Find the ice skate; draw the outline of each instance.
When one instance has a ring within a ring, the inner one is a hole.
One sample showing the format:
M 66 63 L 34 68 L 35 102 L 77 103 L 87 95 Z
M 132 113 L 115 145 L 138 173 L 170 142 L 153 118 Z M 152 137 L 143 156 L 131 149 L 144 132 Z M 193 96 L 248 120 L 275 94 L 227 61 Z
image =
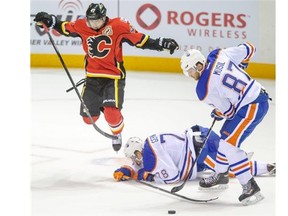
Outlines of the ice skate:
M 228 184 L 229 180 L 228 171 L 224 173 L 214 173 L 209 176 L 209 177 L 201 179 L 199 183 L 199 189 L 202 190 L 210 189 L 223 190 L 228 188 Z
M 268 175 L 275 176 L 276 176 L 276 163 L 270 163 L 272 164 L 267 164 L 267 169 L 269 173 L 268 174 Z
M 121 149 L 122 145 L 122 138 L 121 134 L 119 134 L 117 135 L 118 139 L 113 139 L 112 142 L 112 146 L 115 152 L 116 151 L 117 152 Z
M 249 205 L 254 204 L 264 199 L 264 196 L 260 193 L 260 189 L 253 177 L 248 181 L 248 183 L 244 185 L 242 185 L 243 191 L 241 195 L 239 196 L 239 200 L 242 204 L 246 206 Z

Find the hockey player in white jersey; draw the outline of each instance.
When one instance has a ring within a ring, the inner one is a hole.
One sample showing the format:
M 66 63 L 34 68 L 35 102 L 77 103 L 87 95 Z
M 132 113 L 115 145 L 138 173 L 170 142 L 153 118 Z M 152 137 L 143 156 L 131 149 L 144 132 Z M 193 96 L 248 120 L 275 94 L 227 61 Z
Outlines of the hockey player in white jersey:
M 260 191 L 260 188 L 251 174 L 249 165 L 249 161 L 246 154 L 240 147 L 244 140 L 252 133 L 255 128 L 263 119 L 269 108 L 268 101 L 269 97 L 264 88 L 261 84 L 247 74 L 244 70 L 248 65 L 249 61 L 256 51 L 255 47 L 250 43 L 246 42 L 234 47 L 223 49 L 217 49 L 213 51 L 205 58 L 200 51 L 193 49 L 186 51 L 181 58 L 181 67 L 184 74 L 197 80 L 196 92 L 199 100 L 203 101 L 214 108 L 211 113 L 211 117 L 219 120 L 226 119 L 220 131 L 221 137 L 219 144 L 215 169 L 215 173 L 208 177 L 202 179 L 199 183 L 201 187 L 210 188 L 216 185 L 228 183 L 228 172 L 229 168 L 234 172 L 243 189 L 242 193 L 239 197 L 239 201 L 246 205 L 258 202 L 264 198 Z
M 203 142 L 208 132 L 208 129 L 201 126 L 196 125 L 183 132 L 170 132 L 154 134 L 146 138 L 145 143 L 139 137 L 130 137 L 124 147 L 124 155 L 132 160 L 132 165 L 124 165 L 114 171 L 114 178 L 118 181 L 127 180 L 131 178 L 140 180 L 153 181 L 160 183 L 169 184 L 178 182 L 187 176 L 192 165 L 195 161 L 195 157 L 202 151 L 197 161 L 197 166 L 193 166 L 193 171 L 189 179 L 191 180 L 196 179 L 198 173 L 208 170 L 214 170 L 217 151 L 219 144 L 220 138 L 216 133 L 212 131 L 203 149 Z M 250 167 L 252 175 L 276 175 L 276 164 L 262 163 L 258 161 L 250 161 Z M 230 176 L 234 177 L 233 172 L 230 172 Z

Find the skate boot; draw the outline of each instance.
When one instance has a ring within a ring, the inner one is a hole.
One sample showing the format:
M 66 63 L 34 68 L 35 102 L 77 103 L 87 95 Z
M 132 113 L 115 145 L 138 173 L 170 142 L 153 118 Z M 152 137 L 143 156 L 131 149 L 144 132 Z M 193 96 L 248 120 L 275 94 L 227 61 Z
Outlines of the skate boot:
M 276 176 L 276 163 L 270 163 L 272 164 L 267 164 L 267 169 L 269 173 L 268 174 L 272 176 Z
M 114 151 L 118 152 L 121 148 L 122 144 L 122 138 L 121 134 L 117 134 L 119 135 L 115 135 L 119 138 L 117 139 L 113 139 L 112 142 L 112 146 L 114 150 Z
M 224 173 L 214 173 L 209 176 L 209 177 L 201 179 L 199 183 L 200 187 L 198 188 L 202 190 L 209 189 L 218 189 L 222 190 L 223 189 L 227 189 L 228 187 L 229 178 L 228 175 L 228 171 Z
M 242 193 L 238 198 L 241 203 L 246 206 L 247 205 L 255 204 L 256 203 L 262 200 L 265 197 L 260 193 L 260 189 L 253 177 L 248 181 L 248 183 L 244 185 L 242 185 L 243 190 Z

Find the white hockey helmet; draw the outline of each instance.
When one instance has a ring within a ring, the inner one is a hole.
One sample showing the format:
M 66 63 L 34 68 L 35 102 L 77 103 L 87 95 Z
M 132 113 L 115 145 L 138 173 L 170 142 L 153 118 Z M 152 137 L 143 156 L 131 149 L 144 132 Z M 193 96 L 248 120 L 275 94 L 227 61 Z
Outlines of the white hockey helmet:
M 188 72 L 189 69 L 192 68 L 196 71 L 198 71 L 198 69 L 197 64 L 199 63 L 203 64 L 204 67 L 206 60 L 206 59 L 202 53 L 199 50 L 195 49 L 189 49 L 182 55 L 181 60 L 181 67 L 184 74 L 185 75 L 189 77 Z
M 144 148 L 144 144 L 143 141 L 138 137 L 130 137 L 126 143 L 124 147 L 124 153 L 127 158 L 131 158 L 135 156 L 135 151 L 137 151 L 142 152 L 143 146 Z

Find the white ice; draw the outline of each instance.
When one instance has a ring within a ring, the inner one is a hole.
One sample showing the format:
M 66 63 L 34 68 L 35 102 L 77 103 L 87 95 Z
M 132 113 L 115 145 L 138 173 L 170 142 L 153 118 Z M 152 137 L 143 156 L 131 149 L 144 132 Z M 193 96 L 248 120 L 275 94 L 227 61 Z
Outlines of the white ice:
M 240 185 L 236 179 L 231 179 L 227 190 L 222 193 L 215 193 L 200 192 L 198 188 L 198 180 L 189 183 L 178 193 L 193 198 L 212 198 L 220 196 L 218 200 L 202 204 L 186 201 L 138 183 L 133 181 L 117 182 L 113 180 L 113 171 L 127 162 L 122 151 L 117 154 L 113 151 L 110 140 L 102 136 L 91 126 L 84 123 L 79 114 L 80 102 L 74 90 L 66 94 L 66 90 L 72 86 L 67 75 L 63 69 L 31 69 L 31 212 L 31 216 L 96 216 L 109 215 L 142 216 L 147 215 L 154 216 L 168 215 L 168 210 L 175 210 L 177 215 L 185 216 L 192 215 L 202 216 L 229 215 L 237 216 L 242 215 L 252 215 L 271 216 L 276 215 L 275 177 L 255 177 L 265 198 L 259 203 L 245 207 L 239 203 L 238 198 L 242 190 Z M 212 120 L 210 116 L 211 107 L 197 100 L 195 93 L 195 81 L 180 74 L 139 72 L 127 71 L 127 77 L 123 113 L 125 120 L 125 127 L 123 133 L 124 142 L 131 136 L 138 136 L 142 138 L 159 131 L 182 131 L 195 124 L 210 127 Z M 270 110 L 265 118 L 243 145 L 243 149 L 249 152 L 254 152 L 253 159 L 264 162 L 276 162 L 275 149 L 275 80 L 259 80 L 273 99 L 270 105 Z M 85 76 L 82 70 L 69 69 L 72 76 L 75 83 Z M 97 124 L 100 128 L 109 133 L 108 127 L 102 115 Z M 217 122 L 213 128 L 217 133 L 221 127 L 222 122 Z M 170 190 L 174 185 L 158 185 L 157 186 Z

